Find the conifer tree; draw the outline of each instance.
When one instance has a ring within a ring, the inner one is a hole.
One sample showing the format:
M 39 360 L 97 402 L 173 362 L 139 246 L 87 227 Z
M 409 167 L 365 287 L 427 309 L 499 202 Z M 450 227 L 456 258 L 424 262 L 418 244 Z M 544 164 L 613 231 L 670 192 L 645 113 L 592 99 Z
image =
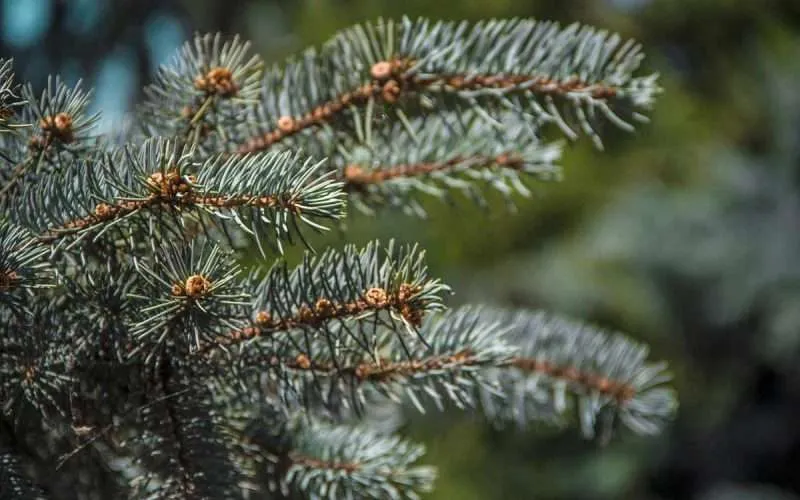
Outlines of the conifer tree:
M 585 437 L 606 441 L 621 427 L 639 434 L 656 434 L 677 408 L 666 365 L 649 360 L 647 347 L 626 336 L 540 311 L 512 310 L 476 305 L 447 309 L 448 286 L 428 273 L 422 249 L 392 241 L 314 250 L 306 235 L 340 226 L 349 207 L 373 215 L 390 209 L 424 217 L 423 198 L 461 192 L 483 205 L 488 189 L 512 199 L 528 193 L 527 184 L 559 178 L 560 142 L 547 139 L 559 133 L 571 141 L 586 136 L 598 147 L 608 125 L 630 130 L 645 117 L 659 91 L 656 75 L 636 75 L 643 55 L 635 42 L 586 26 L 517 19 L 469 23 L 402 19 L 357 25 L 277 66 L 267 67 L 241 39 L 198 34 L 157 75 L 132 120 L 101 136 L 96 131 L 98 116 L 87 113 L 91 93 L 53 77 L 42 92 L 15 83 L 11 61 L 0 63 L 0 316 L 0 498 L 122 498 L 416 498 L 433 488 L 436 470 L 420 462 L 425 449 L 396 434 L 401 411 L 469 410 L 497 425 L 524 426 L 534 421 L 576 422 Z M 292 267 L 283 255 L 288 244 L 308 247 L 300 264 Z M 259 263 L 245 270 L 242 257 L 255 254 Z

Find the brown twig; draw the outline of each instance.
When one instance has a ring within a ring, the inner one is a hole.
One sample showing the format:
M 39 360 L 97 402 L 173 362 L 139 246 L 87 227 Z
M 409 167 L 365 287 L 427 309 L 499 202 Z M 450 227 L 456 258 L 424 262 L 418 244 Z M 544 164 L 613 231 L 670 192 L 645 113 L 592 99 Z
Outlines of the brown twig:
M 148 185 L 155 190 L 148 198 L 120 201 L 115 204 L 101 203 L 96 206 L 93 214 L 67 222 L 58 227 L 50 228 L 39 236 L 40 240 L 51 243 L 63 236 L 94 226 L 117 220 L 140 210 L 161 207 L 166 209 L 200 207 L 228 208 L 246 206 L 271 208 L 280 207 L 298 214 L 299 208 L 295 200 L 272 196 L 239 196 L 199 195 L 192 191 L 193 179 L 180 177 L 176 172 L 161 173 L 157 172 L 148 179 Z
M 553 378 L 561 379 L 574 384 L 586 387 L 613 398 L 621 403 L 629 401 L 636 395 L 636 390 L 632 385 L 617 381 L 605 376 L 589 372 L 582 371 L 570 366 L 559 366 L 551 362 L 529 358 L 516 357 L 510 361 L 509 365 L 526 372 L 540 373 Z
M 404 93 L 420 93 L 438 88 L 448 91 L 472 91 L 484 89 L 513 89 L 547 95 L 562 95 L 573 92 L 584 92 L 596 99 L 607 99 L 615 96 L 619 92 L 616 87 L 600 84 L 592 84 L 573 78 L 563 81 L 542 76 L 526 75 L 481 74 L 468 76 L 464 74 L 447 74 L 427 76 L 408 75 L 404 72 L 413 64 L 408 58 L 397 57 L 386 61 L 381 61 L 373 65 L 369 74 L 373 80 L 317 106 L 309 112 L 299 117 L 283 116 L 279 118 L 272 129 L 241 144 L 236 149 L 236 153 L 248 153 L 263 150 L 303 130 L 318 126 L 330 121 L 351 105 L 363 105 L 373 98 L 387 104 L 395 104 Z
M 343 462 L 323 460 L 298 454 L 293 452 L 289 454 L 289 460 L 295 465 L 315 469 L 322 469 L 340 471 L 338 472 L 352 473 L 358 471 L 361 467 L 360 463 L 350 462 Z
M 382 359 L 376 362 L 366 362 L 355 365 L 337 367 L 332 363 L 313 361 L 304 353 L 288 359 L 270 358 L 269 362 L 271 366 L 283 366 L 292 370 L 313 372 L 319 375 L 327 375 L 348 376 L 360 383 L 370 382 L 379 383 L 450 367 L 474 366 L 481 363 L 470 349 L 466 349 L 452 354 L 446 354 L 417 360 L 397 361 Z M 538 373 L 588 388 L 610 397 L 623 404 L 634 398 L 636 394 L 635 388 L 629 384 L 601 375 L 582 371 L 570 366 L 559 366 L 553 363 L 524 357 L 513 357 L 499 367 L 513 368 L 530 373 Z
M 301 306 L 295 315 L 283 318 L 274 318 L 264 310 L 257 313 L 255 325 L 231 332 L 200 350 L 197 354 L 206 353 L 212 348 L 237 344 L 258 337 L 266 336 L 304 326 L 309 327 L 317 327 L 324 322 L 332 319 L 356 316 L 367 311 L 377 311 L 391 309 L 398 311 L 410 323 L 418 326 L 421 322 L 423 313 L 418 307 L 411 304 L 410 299 L 420 291 L 420 287 L 404 283 L 399 286 L 397 291 L 393 293 L 377 287 L 368 289 L 363 293 L 362 297 L 349 302 L 335 303 L 326 298 L 317 299 L 313 308 L 306 305 Z
M 494 165 L 506 168 L 519 170 L 525 165 L 523 160 L 506 153 L 493 157 L 456 157 L 443 162 L 418 163 L 393 166 L 381 169 L 368 170 L 356 164 L 352 164 L 345 167 L 342 174 L 346 184 L 353 186 L 361 186 L 380 183 L 403 177 L 416 177 L 450 169 L 464 163 L 468 163 L 481 168 L 487 168 Z

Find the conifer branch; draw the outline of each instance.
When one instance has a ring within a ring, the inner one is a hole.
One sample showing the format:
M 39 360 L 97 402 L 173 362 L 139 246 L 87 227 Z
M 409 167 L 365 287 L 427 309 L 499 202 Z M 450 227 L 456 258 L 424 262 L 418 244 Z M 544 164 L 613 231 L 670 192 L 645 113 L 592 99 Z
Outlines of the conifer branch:
M 354 207 L 371 214 L 376 208 L 389 207 L 413 215 L 426 216 L 417 194 L 445 198 L 460 191 L 480 206 L 486 206 L 485 194 L 491 190 L 498 192 L 513 210 L 513 196 L 530 196 L 527 180 L 548 181 L 560 178 L 560 168 L 554 163 L 561 157 L 561 143 L 543 144 L 529 125 L 509 117 L 503 127 L 495 127 L 476 114 L 465 113 L 461 115 L 447 115 L 417 119 L 376 131 L 365 126 L 369 119 L 366 115 L 360 118 L 359 140 L 349 147 L 343 145 L 334 160 L 343 165 L 336 172 L 344 182 Z
M 138 498 L 232 498 L 251 493 L 322 498 L 414 498 L 431 489 L 435 472 L 416 463 L 424 449 L 389 434 L 397 430 L 362 418 L 409 400 L 420 412 L 452 405 L 480 410 L 493 422 L 565 421 L 575 406 L 584 435 L 607 437 L 617 421 L 639 433 L 654 433 L 673 415 L 676 404 L 665 365 L 649 363 L 646 348 L 625 337 L 538 313 L 466 307 L 443 313 L 448 287 L 430 276 L 421 250 L 392 242 L 306 254 L 295 269 L 283 258 L 243 279 L 233 252 L 244 233 L 252 236 L 262 255 L 304 238 L 306 229 L 321 231 L 345 216 L 346 199 L 367 213 L 385 206 L 424 216 L 418 193 L 443 198 L 457 191 L 487 206 L 482 187 L 496 191 L 511 205 L 515 197 L 529 195 L 527 181 L 557 179 L 560 144 L 543 142 L 543 127 L 554 123 L 571 139 L 580 131 L 596 140 L 605 122 L 630 130 L 659 91 L 655 76 L 636 76 L 642 56 L 636 44 L 591 28 L 525 20 L 492 21 L 473 24 L 403 20 L 379 21 L 342 31 L 324 45 L 262 75 L 262 63 L 238 37 L 226 42 L 218 35 L 196 36 L 148 87 L 138 122 L 100 138 L 91 136 L 97 117 L 87 114 L 89 93 L 53 78 L 39 97 L 28 84 L 17 91 L 9 62 L 0 60 L 0 321 L 0 492 L 37 498 L 41 495 L 23 476 L 19 458 L 29 444 L 36 452 L 33 478 L 50 492 L 102 498 L 128 493 Z M 58 462 L 58 478 L 44 477 L 52 462 Z
M 146 226 L 150 216 L 162 216 L 179 223 L 184 214 L 208 215 L 224 223 L 228 221 L 256 237 L 259 243 L 282 248 L 281 239 L 291 243 L 296 236 L 302 239 L 301 222 L 317 231 L 326 229 L 318 220 L 341 218 L 344 212 L 344 194 L 339 183 L 324 175 L 315 176 L 323 165 L 289 152 L 272 153 L 226 158 L 216 155 L 199 164 L 192 159 L 192 150 L 179 150 L 174 142 L 148 139 L 139 149 L 126 148 L 113 154 L 99 153 L 96 158 L 72 162 L 61 174 L 48 176 L 42 183 L 23 193 L 28 202 L 14 209 L 13 217 L 30 227 L 39 228 L 40 241 L 52 244 L 73 244 L 91 235 L 96 238 L 124 222 Z
M 14 81 L 13 62 L 11 59 L 4 59 L 0 58 L 0 135 L 12 132 L 21 126 L 15 119 L 18 108 L 24 105 L 26 101 L 19 95 L 19 85 Z
M 540 313 L 496 311 L 484 308 L 465 307 L 431 319 L 424 324 L 420 334 L 426 343 L 405 344 L 393 335 L 380 335 L 374 351 L 380 354 L 377 358 L 352 346 L 346 337 L 340 340 L 334 352 L 312 344 L 308 351 L 303 343 L 285 338 L 271 349 L 253 356 L 283 385 L 290 388 L 283 397 L 287 400 L 312 400 L 359 409 L 370 404 L 377 395 L 399 401 L 406 396 L 421 412 L 426 410 L 425 400 L 431 400 L 441 410 L 449 401 L 461 408 L 479 408 L 493 421 L 501 423 L 511 420 L 523 426 L 532 420 L 563 420 L 571 406 L 567 395 L 574 395 L 583 434 L 593 438 L 599 430 L 605 440 L 611 429 L 595 428 L 609 418 L 617 418 L 636 433 L 652 434 L 676 411 L 673 392 L 663 385 L 670 380 L 662 363 L 646 363 L 646 349 L 622 336 L 610 336 L 600 330 Z
M 45 496 L 42 490 L 35 485 L 33 483 L 24 470 L 22 462 L 19 457 L 15 455 L 13 451 L 5 445 L 0 437 L 0 498 L 40 500 L 45 500 Z
M 372 184 L 379 184 L 400 178 L 422 177 L 426 175 L 455 170 L 459 166 L 478 169 L 494 166 L 516 170 L 521 170 L 524 165 L 521 159 L 513 156 L 512 152 L 494 157 L 485 157 L 481 156 L 469 157 L 455 157 L 448 160 L 435 163 L 422 163 L 394 165 L 372 170 L 367 170 L 359 165 L 353 164 L 346 166 L 344 170 L 344 179 L 349 186 L 356 188 Z
M 327 349 L 321 340 L 309 342 L 283 337 L 261 351 L 248 353 L 248 360 L 259 365 L 283 387 L 281 396 L 289 403 L 293 401 L 317 402 L 325 407 L 351 409 L 360 414 L 380 397 L 398 401 L 407 396 L 423 412 L 425 407 L 420 398 L 430 399 L 441 409 L 448 400 L 462 408 L 476 405 L 476 388 L 483 387 L 489 393 L 494 392 L 488 370 L 511 359 L 511 350 L 503 341 L 503 325 L 481 323 L 478 309 L 464 309 L 452 314 L 431 317 L 423 325 L 417 341 L 401 338 L 384 329 L 376 331 L 372 350 L 365 350 L 351 337 L 340 333 L 337 337 L 336 350 Z
M 374 241 L 361 250 L 349 244 L 342 251 L 328 250 L 316 257 L 307 252 L 302 264 L 290 273 L 285 261 L 277 263 L 262 277 L 252 275 L 250 281 L 254 294 L 255 318 L 251 326 L 233 331 L 219 338 L 210 347 L 230 347 L 255 339 L 268 340 L 278 338 L 277 332 L 294 332 L 305 338 L 314 337 L 328 348 L 339 343 L 335 336 L 344 335 L 352 336 L 363 351 L 371 352 L 375 341 L 375 329 L 382 327 L 395 331 L 404 330 L 414 334 L 428 313 L 442 309 L 442 296 L 449 288 L 428 276 L 423 253 L 413 246 L 400 246 L 391 241 L 385 247 Z M 387 319 L 381 313 L 389 314 Z
M 32 408 L 46 421 L 65 414 L 65 396 L 67 388 L 75 381 L 68 369 L 72 359 L 65 348 L 63 339 L 67 332 L 65 326 L 56 322 L 54 318 L 54 306 L 40 302 L 35 302 L 28 315 L 8 317 L 4 314 L 0 315 L 6 327 L 4 335 L 0 339 L 0 414 L 18 418 Z
M 228 142 L 229 129 L 239 123 L 250 105 L 256 102 L 263 68 L 263 63 L 259 57 L 249 55 L 250 43 L 242 42 L 238 36 L 226 41 L 219 35 L 198 35 L 191 41 L 186 43 L 172 61 L 159 69 L 154 83 L 145 88 L 145 101 L 140 110 L 140 114 L 152 134 L 176 138 L 181 145 L 194 144 L 202 150 L 215 150 L 213 144 L 208 144 L 210 140 Z
M 139 492 L 140 498 L 231 498 L 235 496 L 239 477 L 230 460 L 228 451 L 213 415 L 209 413 L 209 395 L 203 387 L 188 379 L 172 361 L 161 359 L 156 377 L 156 385 L 148 398 L 155 401 L 143 409 L 144 433 L 136 439 L 150 451 L 151 455 L 139 462 L 147 472 L 133 480 L 133 485 Z M 175 397 L 158 397 L 172 394 Z
M 39 244 L 30 232 L 5 220 L 0 220 L 0 304 L 9 308 L 12 313 L 22 314 L 30 301 L 30 295 L 34 289 L 53 286 L 55 277 L 53 271 L 47 259 L 48 249 L 43 245 Z
M 315 423 L 300 428 L 292 450 L 288 456 L 290 465 L 283 481 L 291 488 L 321 498 L 340 498 L 345 497 L 418 499 L 420 494 L 431 490 L 436 473 L 429 467 L 414 465 L 424 452 L 424 448 L 395 437 L 381 435 L 345 427 Z
M 363 297 L 350 302 L 342 303 L 335 303 L 324 297 L 317 298 L 312 309 L 308 307 L 301 306 L 295 315 L 285 318 L 272 318 L 270 314 L 264 310 L 258 311 L 254 325 L 230 333 L 225 337 L 218 339 L 216 344 L 222 346 L 228 346 L 255 338 L 271 336 L 279 332 L 286 332 L 300 328 L 307 328 L 311 329 L 320 328 L 326 321 L 356 318 L 386 310 L 392 310 L 402 316 L 404 320 L 415 326 L 420 320 L 421 313 L 411 305 L 409 299 L 419 291 L 404 283 L 396 293 L 388 293 L 381 288 L 373 287 L 363 292 Z
M 326 125 L 342 127 L 341 119 L 351 111 L 377 105 L 400 118 L 427 110 L 442 111 L 446 109 L 477 110 L 485 117 L 504 108 L 557 124 L 568 137 L 576 138 L 573 127 L 577 126 L 600 146 L 600 140 L 596 130 L 600 116 L 620 127 L 631 129 L 630 121 L 645 119 L 638 110 L 647 109 L 658 90 L 654 77 L 633 77 L 641 59 L 638 45 L 632 42 L 621 43 L 620 37 L 575 24 L 565 28 L 553 23 L 516 19 L 484 22 L 468 27 L 465 23 L 416 21 L 405 18 L 400 22 L 381 21 L 344 30 L 324 45 L 320 51 L 309 50 L 282 69 L 274 69 L 266 75 L 261 107 L 256 118 L 264 131 L 239 144 L 237 152 L 242 153 L 262 150 L 296 135 Z M 303 89 L 305 93 L 297 96 L 296 89 Z M 629 104 L 633 111 L 623 110 Z
M 485 319 L 497 321 L 510 326 L 508 342 L 519 350 L 495 372 L 496 382 L 504 394 L 503 398 L 487 393 L 481 394 L 482 407 L 487 416 L 499 423 L 511 421 L 523 427 L 532 419 L 563 420 L 568 411 L 575 407 L 582 433 L 588 437 L 598 436 L 607 441 L 617 420 L 638 434 L 654 434 L 673 416 L 677 405 L 673 390 L 665 385 L 671 378 L 664 363 L 652 363 L 647 360 L 648 352 L 646 347 L 621 335 L 541 312 L 495 310 L 485 312 Z
M 99 114 L 88 114 L 88 106 L 91 93 L 83 90 L 79 81 L 73 88 L 68 88 L 60 78 L 48 78 L 48 85 L 38 98 L 31 85 L 22 86 L 21 95 L 26 105 L 22 106 L 18 119 L 19 125 L 13 134 L 3 134 L 3 150 L 4 170 L 0 187 L 0 205 L 8 206 L 13 196 L 20 191 L 20 186 L 26 178 L 35 179 L 46 173 L 60 170 L 63 164 L 88 153 L 91 146 L 93 129 L 99 119 Z
M 168 246 L 148 262 L 135 259 L 134 263 L 140 274 L 141 288 L 128 296 L 140 304 L 138 319 L 130 326 L 133 348 L 127 357 L 143 359 L 146 365 L 168 344 L 185 353 L 195 351 L 227 330 L 240 329 L 245 313 L 248 296 L 237 281 L 239 266 L 217 246 L 205 246 L 194 240 L 185 246 Z

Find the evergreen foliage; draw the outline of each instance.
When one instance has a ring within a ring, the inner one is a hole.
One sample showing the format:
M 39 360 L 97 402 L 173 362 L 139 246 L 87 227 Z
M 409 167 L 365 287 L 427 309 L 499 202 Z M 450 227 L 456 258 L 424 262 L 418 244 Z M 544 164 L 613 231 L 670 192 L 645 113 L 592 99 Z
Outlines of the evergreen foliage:
M 464 191 L 481 204 L 487 187 L 507 197 L 528 194 L 527 182 L 557 178 L 561 145 L 544 141 L 550 128 L 576 140 L 581 132 L 600 146 L 600 134 L 608 124 L 628 130 L 641 121 L 659 91 L 654 75 L 638 76 L 639 45 L 588 27 L 526 20 L 492 21 L 474 24 L 403 19 L 356 26 L 280 65 L 268 70 L 241 40 L 199 35 L 157 74 L 133 123 L 104 137 L 95 136 L 97 117 L 87 114 L 88 93 L 53 78 L 39 98 L 29 86 L 17 87 L 8 61 L 0 62 L 0 132 L 3 216 L 0 222 L 0 493 L 3 498 L 331 498 L 416 498 L 433 487 L 435 470 L 418 462 L 425 451 L 376 422 L 375 412 L 412 407 L 424 412 L 454 407 L 475 411 L 498 424 L 578 420 L 584 435 L 608 440 L 619 424 L 639 434 L 655 434 L 677 407 L 664 364 L 647 361 L 647 348 L 626 337 L 541 312 L 496 310 L 475 305 L 446 310 L 447 286 L 429 275 L 421 249 L 391 242 L 313 252 L 305 235 L 326 230 L 344 218 L 348 201 L 369 214 L 380 208 L 424 215 L 418 195 Z M 282 256 L 287 244 L 309 247 L 300 265 L 292 268 Z M 241 259 L 257 248 L 264 263 L 243 273 Z

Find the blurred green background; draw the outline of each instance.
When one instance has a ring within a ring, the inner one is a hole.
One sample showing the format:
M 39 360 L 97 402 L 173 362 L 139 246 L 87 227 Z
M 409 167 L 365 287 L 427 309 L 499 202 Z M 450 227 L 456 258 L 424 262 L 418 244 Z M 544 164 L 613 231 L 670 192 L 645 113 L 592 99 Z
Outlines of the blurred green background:
M 519 213 L 511 215 L 500 207 L 486 214 L 464 202 L 453 206 L 429 202 L 430 218 L 424 223 L 392 213 L 375 218 L 352 216 L 346 233 L 333 235 L 320 245 L 395 236 L 427 247 L 432 271 L 456 289 L 451 303 L 482 302 L 552 310 L 626 332 L 652 345 L 653 357 L 671 361 L 681 402 L 679 417 L 655 440 L 621 435 L 605 449 L 581 440 L 578 433 L 537 426 L 525 432 L 493 429 L 467 415 L 416 417 L 404 431 L 429 445 L 427 461 L 441 467 L 435 499 L 692 499 L 715 500 L 796 499 L 800 493 L 800 4 L 797 0 L 403 0 L 0 0 L 1 56 L 15 56 L 19 76 L 41 86 L 48 73 L 60 73 L 71 83 L 81 77 L 96 88 L 96 104 L 109 124 L 120 118 L 140 96 L 140 87 L 193 31 L 240 33 L 268 60 L 277 61 L 354 23 L 379 17 L 420 16 L 452 20 L 521 16 L 591 24 L 640 40 L 648 56 L 644 69 L 659 72 L 664 92 L 648 124 L 633 134 L 613 133 L 600 154 L 586 140 L 570 145 L 564 160 L 565 181 L 536 187 L 534 197 L 518 201 Z

